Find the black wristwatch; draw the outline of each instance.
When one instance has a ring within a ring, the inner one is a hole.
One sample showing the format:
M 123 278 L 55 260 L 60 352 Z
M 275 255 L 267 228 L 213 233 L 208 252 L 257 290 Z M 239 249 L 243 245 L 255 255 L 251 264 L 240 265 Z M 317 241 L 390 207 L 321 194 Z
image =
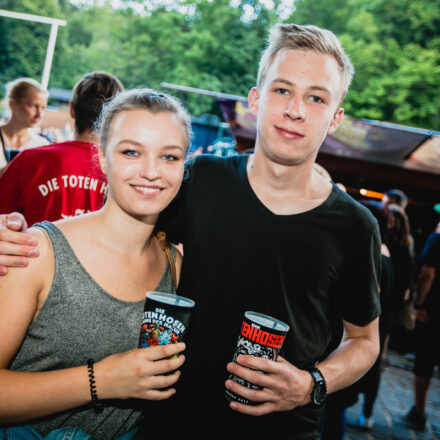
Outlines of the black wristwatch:
M 315 407 L 319 407 L 323 405 L 327 396 L 327 389 L 325 380 L 322 374 L 319 369 L 314 366 L 307 368 L 307 370 L 311 374 L 314 381 L 314 385 L 311 394 L 311 405 Z

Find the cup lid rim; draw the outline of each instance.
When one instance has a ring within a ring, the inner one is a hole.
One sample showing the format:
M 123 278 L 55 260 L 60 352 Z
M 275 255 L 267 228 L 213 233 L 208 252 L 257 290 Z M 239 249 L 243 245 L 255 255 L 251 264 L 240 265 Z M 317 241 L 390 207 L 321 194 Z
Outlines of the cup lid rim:
M 188 298 L 167 292 L 155 291 L 146 291 L 146 297 L 154 300 L 166 303 L 167 305 L 188 308 L 194 307 L 195 303 L 194 301 Z M 161 301 L 157 297 L 161 297 L 165 301 Z M 168 299 L 169 301 L 165 300 Z
M 278 330 L 287 332 L 290 328 L 289 325 L 282 321 L 278 319 L 268 315 L 257 312 L 251 311 L 246 311 L 244 316 L 251 320 L 256 321 L 256 323 L 272 329 L 273 330 Z M 263 322 L 263 320 L 268 320 L 273 322 L 273 326 L 270 326 Z M 261 318 L 261 321 L 259 321 L 259 318 Z

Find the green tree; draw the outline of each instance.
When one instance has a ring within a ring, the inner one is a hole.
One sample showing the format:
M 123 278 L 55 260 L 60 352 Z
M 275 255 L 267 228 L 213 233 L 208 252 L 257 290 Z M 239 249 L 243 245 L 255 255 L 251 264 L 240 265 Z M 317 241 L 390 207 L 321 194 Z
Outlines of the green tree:
M 307 23 L 329 28 L 335 32 L 341 40 L 356 69 L 355 77 L 344 105 L 348 114 L 357 117 L 382 120 L 440 130 L 440 114 L 437 102 L 440 92 L 438 77 L 440 66 L 440 2 L 433 2 L 429 0 L 372 0 L 368 2 L 361 0 L 349 0 L 345 3 L 339 0 L 327 0 L 325 4 L 306 0 L 297 0 L 296 9 L 289 20 L 302 24 Z
M 0 27 L 2 30 L 2 37 L 0 40 L 0 83 L 4 84 L 18 77 L 31 77 L 41 81 L 50 29 L 50 25 L 39 23 L 26 21 L 4 17 L 0 17 Z M 55 18 L 64 18 L 56 0 L 0 0 L 0 9 L 10 10 L 18 12 L 47 16 Z

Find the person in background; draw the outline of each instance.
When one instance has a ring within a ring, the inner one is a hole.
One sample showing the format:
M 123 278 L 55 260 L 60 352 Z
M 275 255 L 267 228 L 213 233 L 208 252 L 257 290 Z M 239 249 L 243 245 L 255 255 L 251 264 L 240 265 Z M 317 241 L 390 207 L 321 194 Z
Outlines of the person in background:
M 395 279 L 392 294 L 391 294 L 389 307 L 392 311 L 390 332 L 385 342 L 385 347 L 382 353 L 384 363 L 385 362 L 387 353 L 388 345 L 391 338 L 405 340 L 406 331 L 402 326 L 400 316 L 405 303 L 412 300 L 411 296 L 415 277 L 415 261 L 413 247 L 413 238 L 410 232 L 409 219 L 404 209 L 400 206 L 394 203 L 384 204 L 392 215 L 387 230 L 386 242 L 390 251 L 393 260 Z
M 402 191 L 398 189 L 390 189 L 385 192 L 383 197 L 382 202 L 385 205 L 394 204 L 399 206 L 404 210 L 406 209 L 408 202 L 408 198 L 406 194 Z
M 84 75 L 74 86 L 72 100 L 70 104 L 70 113 L 75 122 L 75 140 L 26 150 L 20 153 L 8 167 L 0 179 L 0 213 L 15 211 L 22 213 L 29 225 L 45 220 L 52 221 L 93 211 L 101 208 L 107 192 L 106 178 L 100 169 L 97 146 L 98 140 L 94 131 L 94 126 L 104 103 L 124 89 L 121 82 L 112 74 L 97 71 Z
M 11 114 L 10 118 L 5 124 L 0 127 L 0 141 L 1 145 L 0 164 L 0 173 L 6 166 L 9 160 L 18 152 L 27 148 L 31 148 L 49 144 L 48 140 L 34 131 L 43 117 L 47 102 L 47 92 L 43 90 L 38 82 L 30 78 L 19 78 L 7 85 L 5 101 L 9 106 Z
M 440 221 L 436 229 L 428 238 L 424 248 L 418 258 L 418 264 L 420 268 L 414 300 L 414 307 L 416 311 L 416 354 L 414 368 L 414 405 L 406 415 L 405 420 L 412 428 L 418 431 L 424 431 L 426 424 L 426 401 L 434 369 L 436 364 L 440 372 L 440 350 L 437 338 L 440 333 Z
M 109 193 L 104 207 L 92 213 L 52 223 L 48 222 L 39 223 L 28 231 L 39 243 L 41 256 L 24 269 L 13 269 L 0 285 L 0 437 L 12 440 L 27 439 L 114 439 L 127 440 L 135 438 L 142 411 L 159 403 L 144 400 L 166 400 L 175 393 L 174 385 L 179 378 L 184 356 L 175 356 L 186 347 L 183 343 L 138 348 L 146 291 L 157 290 L 174 293 L 178 278 L 173 279 L 171 266 L 180 272 L 181 258 L 173 249 L 169 258 L 154 230 L 158 215 L 176 195 L 182 182 L 185 156 L 189 143 L 191 126 L 190 117 L 179 103 L 171 97 L 148 89 L 135 89 L 120 94 L 105 107 L 100 125 L 101 163 L 108 177 Z

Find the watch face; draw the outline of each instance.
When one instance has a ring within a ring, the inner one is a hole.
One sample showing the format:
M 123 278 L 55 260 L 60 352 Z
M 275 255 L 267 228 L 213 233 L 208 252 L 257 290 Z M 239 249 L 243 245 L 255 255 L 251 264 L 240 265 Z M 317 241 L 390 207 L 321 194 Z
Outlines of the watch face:
M 320 405 L 325 401 L 326 395 L 326 388 L 324 383 L 317 383 L 315 388 L 314 391 L 313 396 L 314 404 L 316 405 Z

